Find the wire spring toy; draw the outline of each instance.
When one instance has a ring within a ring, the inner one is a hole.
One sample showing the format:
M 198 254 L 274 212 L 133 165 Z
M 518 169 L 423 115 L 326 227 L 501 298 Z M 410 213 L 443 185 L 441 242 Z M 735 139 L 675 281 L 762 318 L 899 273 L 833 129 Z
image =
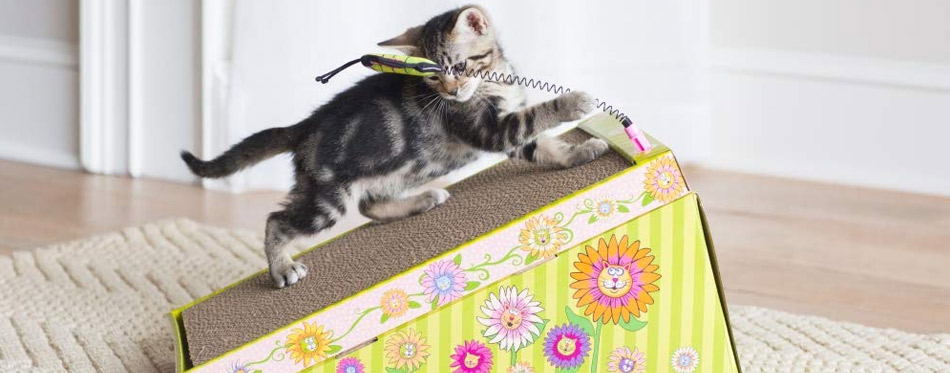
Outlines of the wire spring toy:
M 331 77 L 350 66 L 360 62 L 364 66 L 379 72 L 400 74 L 424 77 L 440 73 L 444 73 L 448 75 L 460 76 L 510 84 L 514 84 L 559 95 L 571 92 L 570 88 L 550 82 L 508 73 L 493 71 L 481 71 L 452 68 L 445 70 L 433 61 L 419 57 L 385 54 L 367 54 L 358 59 L 353 60 L 325 74 L 316 77 L 317 81 L 326 84 Z M 623 127 L 626 134 L 640 153 L 644 153 L 652 150 L 652 145 L 643 131 L 638 128 L 627 115 L 605 101 L 595 98 L 595 107 L 617 119 Z
M 454 68 L 447 74 L 452 75 L 459 75 L 471 78 L 475 78 L 510 84 L 516 84 L 525 87 L 558 95 L 572 92 L 571 88 L 538 79 L 530 78 L 514 74 L 491 71 L 459 70 Z M 627 127 L 628 125 L 624 122 L 632 123 L 628 116 L 613 106 L 602 100 L 595 98 L 596 108 L 612 116 Z

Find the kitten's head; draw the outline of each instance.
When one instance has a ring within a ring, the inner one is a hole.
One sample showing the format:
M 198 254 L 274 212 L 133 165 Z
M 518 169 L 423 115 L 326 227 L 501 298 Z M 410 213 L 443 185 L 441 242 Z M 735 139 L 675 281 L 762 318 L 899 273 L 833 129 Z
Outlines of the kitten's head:
M 466 6 L 438 15 L 422 25 L 410 28 L 400 35 L 377 45 L 395 48 L 409 55 L 427 58 L 438 63 L 447 71 L 451 69 L 474 71 L 490 70 L 495 63 L 503 59 L 495 35 L 494 27 L 483 8 L 476 6 Z M 423 78 L 426 84 L 445 99 L 464 102 L 472 98 L 478 87 L 481 79 L 459 75 L 441 73 Z

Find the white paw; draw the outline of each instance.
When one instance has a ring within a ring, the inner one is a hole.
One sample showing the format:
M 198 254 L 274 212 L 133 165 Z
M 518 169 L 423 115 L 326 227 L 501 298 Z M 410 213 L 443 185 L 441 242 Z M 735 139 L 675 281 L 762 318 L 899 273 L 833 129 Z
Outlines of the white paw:
M 574 91 L 560 96 L 555 100 L 558 100 L 558 119 L 565 122 L 569 121 L 573 121 L 581 119 L 596 108 L 595 99 L 587 93 L 580 91 Z
M 307 276 L 308 267 L 300 262 L 293 261 L 287 264 L 276 267 L 277 268 L 272 267 L 270 273 L 274 281 L 275 287 L 280 288 L 293 285 L 302 279 Z
M 448 191 L 444 189 L 434 189 L 430 191 L 430 192 L 434 199 L 436 205 L 440 205 L 449 199 L 450 195 Z
M 581 149 L 587 152 L 591 160 L 598 158 L 602 155 L 606 153 L 610 146 L 604 141 L 598 138 L 591 138 L 586 141 L 581 145 Z
M 575 149 L 572 166 L 575 166 L 587 163 L 598 158 L 607 152 L 609 148 L 608 144 L 603 140 L 596 138 L 591 138 L 574 148 Z

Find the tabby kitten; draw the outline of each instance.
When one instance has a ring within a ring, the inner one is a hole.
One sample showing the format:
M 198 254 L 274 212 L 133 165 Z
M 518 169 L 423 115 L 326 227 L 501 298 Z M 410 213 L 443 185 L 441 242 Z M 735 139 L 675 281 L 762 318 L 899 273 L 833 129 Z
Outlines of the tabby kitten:
M 591 161 L 607 151 L 607 144 L 595 138 L 574 146 L 551 137 L 542 136 L 542 132 L 563 122 L 577 120 L 594 109 L 594 100 L 586 93 L 572 92 L 540 104 L 526 107 L 524 91 L 520 86 L 455 75 L 439 75 L 423 78 L 392 74 L 375 74 L 338 95 L 307 118 L 292 126 L 263 130 L 248 137 L 215 159 L 203 162 L 187 151 L 181 157 L 194 174 L 207 178 L 224 177 L 279 153 L 292 152 L 296 181 L 281 210 L 270 214 L 266 222 L 265 249 L 272 278 L 277 288 L 294 284 L 307 275 L 308 268 L 303 263 L 293 261 L 285 246 L 298 235 L 314 234 L 330 227 L 346 212 L 345 199 L 354 195 L 359 198 L 359 211 L 367 217 L 382 222 L 398 219 L 427 211 L 446 201 L 450 194 L 444 189 L 430 189 L 417 194 L 408 194 L 412 189 L 474 161 L 484 152 L 500 153 L 546 166 L 571 167 Z M 496 38 L 495 30 L 484 9 L 476 6 L 466 6 L 438 15 L 425 23 L 379 45 L 398 49 L 410 55 L 424 57 L 439 63 L 446 68 L 513 73 L 513 68 L 505 58 Z

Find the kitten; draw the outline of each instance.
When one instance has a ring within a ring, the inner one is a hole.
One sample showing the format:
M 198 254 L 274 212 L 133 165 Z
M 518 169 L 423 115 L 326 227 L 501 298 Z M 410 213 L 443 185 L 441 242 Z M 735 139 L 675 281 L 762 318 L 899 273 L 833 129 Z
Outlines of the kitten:
M 307 275 L 308 267 L 293 260 L 284 246 L 297 236 L 314 234 L 330 227 L 345 213 L 345 199 L 353 194 L 359 198 L 359 211 L 367 217 L 382 222 L 398 219 L 427 211 L 446 201 L 450 194 L 444 189 L 430 189 L 411 196 L 407 191 L 474 161 L 484 152 L 505 153 L 511 157 L 553 167 L 570 167 L 586 163 L 605 153 L 607 144 L 596 138 L 573 146 L 555 138 L 542 136 L 542 132 L 563 122 L 578 120 L 594 109 L 594 100 L 586 93 L 572 92 L 535 106 L 526 106 L 525 94 L 520 86 L 455 75 L 437 75 L 424 78 L 392 74 L 376 74 L 365 79 L 338 95 L 307 118 L 292 126 L 263 130 L 246 138 L 212 161 L 201 161 L 188 152 L 182 152 L 181 157 L 194 174 L 207 178 L 224 177 L 279 153 L 292 152 L 296 181 L 281 210 L 270 214 L 266 224 L 265 249 L 272 278 L 277 288 L 294 284 Z M 424 57 L 450 68 L 480 71 L 514 72 L 497 41 L 494 26 L 483 8 L 467 6 L 438 15 L 427 22 L 379 45 L 398 49 L 410 55 Z

